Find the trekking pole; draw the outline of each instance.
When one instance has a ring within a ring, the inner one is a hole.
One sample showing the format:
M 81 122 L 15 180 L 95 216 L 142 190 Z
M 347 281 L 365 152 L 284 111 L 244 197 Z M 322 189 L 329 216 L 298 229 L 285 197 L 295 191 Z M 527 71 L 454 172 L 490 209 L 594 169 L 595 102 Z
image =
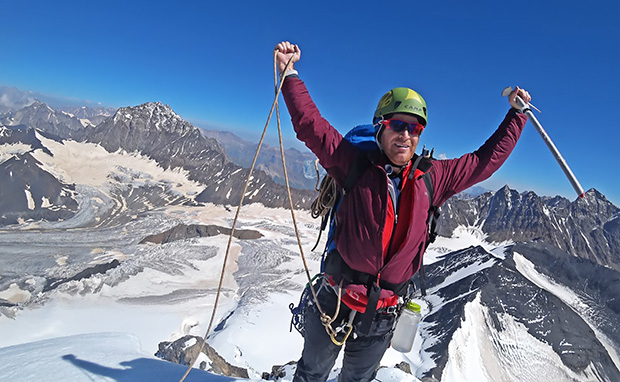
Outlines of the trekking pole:
M 579 198 L 584 197 L 585 193 L 582 187 L 557 148 L 551 140 L 549 136 L 544 129 L 533 113 L 530 108 L 531 107 L 539 111 L 538 109 L 529 103 L 526 104 L 518 95 L 515 99 L 521 108 L 523 113 L 526 114 L 542 138 L 560 166 L 576 192 Z M 507 96 L 513 91 L 512 87 L 508 86 L 502 92 L 502 96 Z

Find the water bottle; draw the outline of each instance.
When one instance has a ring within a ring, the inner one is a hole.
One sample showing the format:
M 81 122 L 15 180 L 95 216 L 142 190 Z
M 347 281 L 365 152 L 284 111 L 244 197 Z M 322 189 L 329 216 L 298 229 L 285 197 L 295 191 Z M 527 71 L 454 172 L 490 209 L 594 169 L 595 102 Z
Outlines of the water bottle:
M 421 319 L 421 306 L 410 300 L 404 307 L 395 328 L 392 340 L 392 347 L 396 350 L 403 353 L 407 353 L 411 351 L 415 336 L 416 336 L 418 325 Z

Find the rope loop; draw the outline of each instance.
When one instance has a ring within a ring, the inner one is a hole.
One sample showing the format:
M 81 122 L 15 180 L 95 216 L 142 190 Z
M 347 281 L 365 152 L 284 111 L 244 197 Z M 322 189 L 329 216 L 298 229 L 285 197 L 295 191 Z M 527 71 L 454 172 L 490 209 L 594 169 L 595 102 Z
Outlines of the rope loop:
M 241 195 L 241 199 L 237 208 L 233 222 L 224 258 L 218 287 L 212 313 L 208 327 L 201 341 L 201 353 L 204 348 L 208 334 L 210 333 L 214 322 L 222 288 L 231 245 L 238 219 L 240 210 L 261 148 L 268 127 L 274 111 L 276 111 L 277 123 L 281 157 L 289 204 L 294 227 L 301 255 L 308 281 L 312 286 L 312 280 L 304 253 L 298 228 L 295 217 L 284 153 L 278 101 L 284 81 L 285 74 L 290 67 L 296 54 L 295 52 L 289 59 L 285 68 L 279 77 L 277 71 L 277 57 L 278 49 L 274 50 L 274 68 L 275 98 L 272 104 L 270 112 L 261 137 Z M 335 320 L 331 318 L 324 313 L 319 303 L 315 290 L 311 287 L 312 294 L 318 310 L 321 314 L 321 321 L 325 316 L 328 324 L 324 323 L 323 324 L 331 337 L 334 331 L 330 324 Z M 188 368 L 179 382 L 183 382 L 195 364 L 198 357 L 188 364 Z M 337 317 L 340 307 L 341 295 L 339 291 L 337 311 L 334 317 Z

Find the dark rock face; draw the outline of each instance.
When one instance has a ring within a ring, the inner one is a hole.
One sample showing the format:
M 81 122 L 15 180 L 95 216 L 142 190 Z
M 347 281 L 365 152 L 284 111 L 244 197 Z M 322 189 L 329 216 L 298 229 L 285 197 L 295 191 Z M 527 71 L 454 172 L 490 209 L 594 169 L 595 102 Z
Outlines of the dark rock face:
M 616 296 L 620 296 L 620 273 L 612 268 L 602 266 L 591 260 L 568 255 L 563 251 L 543 242 L 518 243 L 510 248 L 511 253 L 519 253 L 535 264 L 537 271 L 543 274 L 552 276 L 555 281 L 563 285 L 569 286 L 578 296 L 589 304 L 591 309 L 595 314 L 592 318 L 598 329 L 617 344 L 620 344 L 620 302 Z
M 203 342 L 202 338 L 195 336 L 187 335 L 173 342 L 161 342 L 158 347 L 159 348 L 155 355 L 157 357 L 165 360 L 183 365 L 188 365 L 194 362 L 197 358 L 201 351 L 201 346 Z
M 143 239 L 139 244 L 148 243 L 163 244 L 179 240 L 197 237 L 204 237 L 215 236 L 221 234 L 226 235 L 230 235 L 232 229 L 213 225 L 184 225 L 182 224 L 159 234 L 151 235 Z M 234 237 L 243 240 L 259 239 L 264 236 L 260 232 L 253 230 L 235 230 Z
M 272 366 L 271 372 L 263 372 L 261 378 L 264 380 L 270 380 L 277 381 L 282 379 L 287 376 L 286 367 L 288 366 L 292 366 L 296 367 L 297 361 L 291 361 L 284 365 L 276 365 Z
M 43 293 L 54 289 L 65 283 L 72 281 L 78 281 L 83 279 L 87 279 L 96 274 L 101 274 L 105 273 L 109 270 L 114 268 L 120 265 L 120 262 L 116 259 L 115 259 L 108 263 L 98 264 L 92 267 L 89 267 L 81 271 L 75 275 L 71 277 L 65 278 L 60 278 L 48 279 L 46 284 L 43 288 Z
M 21 144 L 25 146 L 29 146 L 31 150 L 37 149 L 41 149 L 50 154 L 49 150 L 43 146 L 40 140 L 36 136 L 34 128 L 25 125 L 7 126 L 2 126 L 0 123 L 0 145 L 12 145 Z
M 499 242 L 510 240 L 515 242 L 535 240 L 542 240 L 576 256 L 594 261 L 600 264 L 620 270 L 620 247 L 618 246 L 620 229 L 620 209 L 607 200 L 604 196 L 594 189 L 589 190 L 584 197 L 571 202 L 561 197 L 547 198 L 538 196 L 532 192 L 519 193 L 506 186 L 494 193 L 486 193 L 472 199 L 451 198 L 441 208 L 442 214 L 438 222 L 440 235 L 449 236 L 458 225 L 477 226 L 488 236 L 488 240 Z
M 590 261 L 567 256 L 560 250 L 538 243 L 518 244 L 508 250 L 506 259 L 502 260 L 488 253 L 482 247 L 473 247 L 448 254 L 439 262 L 425 266 L 427 287 L 435 297 L 439 298 L 446 303 L 423 318 L 424 322 L 431 323 L 427 330 L 430 336 L 439 339 L 428 350 L 432 352 L 437 366 L 425 375 L 440 379 L 448 358 L 448 345 L 465 318 L 465 306 L 479 296 L 481 305 L 486 308 L 487 316 L 485 325 L 492 331 L 499 332 L 506 330 L 503 324 L 506 315 L 525 326 L 529 334 L 543 343 L 549 344 L 565 366 L 576 373 L 587 375 L 586 368 L 594 368 L 599 381 L 619 381 L 620 374 L 604 345 L 600 342 L 590 326 L 583 318 L 588 313 L 578 312 L 555 295 L 533 283 L 519 271 L 514 259 L 515 253 L 524 256 L 535 265 L 537 270 L 545 274 L 554 274 L 553 278 L 567 286 L 594 285 L 583 290 L 581 296 L 586 301 L 593 302 L 592 311 L 597 313 L 592 318 L 603 325 L 597 325 L 613 342 L 615 347 L 620 346 L 620 337 L 617 330 L 619 316 L 615 302 L 619 286 L 619 273 Z M 599 284 L 593 280 L 593 272 L 600 273 L 605 278 Z M 459 274 L 467 275 L 455 281 Z M 572 281 L 579 280 L 577 285 Z

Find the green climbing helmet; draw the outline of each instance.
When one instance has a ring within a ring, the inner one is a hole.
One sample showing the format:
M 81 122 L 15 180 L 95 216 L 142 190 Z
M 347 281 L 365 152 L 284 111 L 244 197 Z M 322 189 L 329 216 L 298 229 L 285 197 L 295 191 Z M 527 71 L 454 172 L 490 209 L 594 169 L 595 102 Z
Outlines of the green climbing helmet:
M 425 126 L 427 125 L 427 110 L 426 103 L 422 96 L 415 91 L 409 88 L 399 87 L 400 88 L 395 88 L 386 93 L 380 100 L 374 114 L 373 123 L 377 123 L 384 116 L 395 113 L 405 113 L 412 114 L 418 117 L 420 123 Z

